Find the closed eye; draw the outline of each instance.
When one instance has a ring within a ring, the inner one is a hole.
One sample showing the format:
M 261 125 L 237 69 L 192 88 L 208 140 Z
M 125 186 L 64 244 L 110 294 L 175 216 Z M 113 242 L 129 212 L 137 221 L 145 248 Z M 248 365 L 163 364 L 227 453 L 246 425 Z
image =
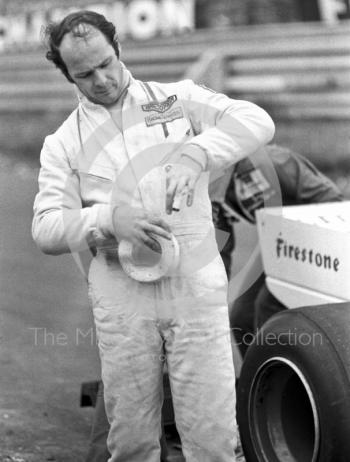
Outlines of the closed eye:
M 75 75 L 76 78 L 83 79 L 88 78 L 92 75 L 94 71 L 92 70 L 89 71 L 80 73 Z M 96 67 L 101 68 L 99 69 L 105 68 L 110 64 L 112 60 L 111 58 L 108 58 Z
M 102 63 L 101 64 L 99 67 L 101 68 L 105 68 L 106 67 L 110 64 L 111 60 L 110 58 L 108 59 Z
M 90 70 L 89 72 L 81 74 L 76 75 L 75 77 L 81 79 L 87 78 L 91 76 L 92 74 L 92 73 Z

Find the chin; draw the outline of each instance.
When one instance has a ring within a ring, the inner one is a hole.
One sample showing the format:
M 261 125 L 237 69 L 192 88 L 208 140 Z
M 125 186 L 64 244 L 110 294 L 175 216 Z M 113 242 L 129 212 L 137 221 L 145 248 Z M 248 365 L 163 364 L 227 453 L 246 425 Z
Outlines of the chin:
M 120 95 L 118 94 L 113 97 L 109 97 L 108 99 L 108 102 L 104 103 L 107 105 L 110 105 L 115 104 L 118 100 Z
M 119 92 L 109 92 L 104 95 L 92 95 L 94 96 L 88 99 L 90 99 L 97 104 L 105 105 L 107 106 L 116 103 L 119 97 Z

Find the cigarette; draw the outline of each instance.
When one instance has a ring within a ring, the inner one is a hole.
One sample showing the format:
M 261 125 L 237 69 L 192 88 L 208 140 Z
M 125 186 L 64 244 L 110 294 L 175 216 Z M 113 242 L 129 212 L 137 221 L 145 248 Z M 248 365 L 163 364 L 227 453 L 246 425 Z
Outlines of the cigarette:
M 183 197 L 176 197 L 173 203 L 172 210 L 175 211 L 179 211 L 180 209 L 180 207 Z

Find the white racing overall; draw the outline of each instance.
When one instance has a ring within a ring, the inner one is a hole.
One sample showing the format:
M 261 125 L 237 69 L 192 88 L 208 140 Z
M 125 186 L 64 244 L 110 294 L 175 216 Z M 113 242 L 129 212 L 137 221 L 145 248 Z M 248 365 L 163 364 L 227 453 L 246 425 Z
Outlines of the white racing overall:
M 40 189 L 34 205 L 33 237 L 44 252 L 53 254 L 76 252 L 93 246 L 97 253 L 91 264 L 88 278 L 89 294 L 95 319 L 105 392 L 106 413 L 111 426 L 108 441 L 111 462 L 160 462 L 160 445 L 163 365 L 167 363 L 177 425 L 186 460 L 192 462 L 233 462 L 236 441 L 235 412 L 235 381 L 231 349 L 227 303 L 227 278 L 215 241 L 208 190 L 209 173 L 223 169 L 267 143 L 273 135 L 273 123 L 265 111 L 250 103 L 233 100 L 187 81 L 171 84 L 144 84 L 133 80 L 122 104 L 122 127 L 118 126 L 112 114 L 103 107 L 84 100 L 54 135 L 47 137 L 41 154 Z M 124 273 L 119 263 L 111 216 L 111 208 L 125 203 L 143 207 L 160 215 L 168 222 L 180 245 L 180 264 L 174 273 L 158 281 L 145 283 L 133 280 Z M 165 168 L 177 161 L 179 153 L 186 152 L 205 168 L 198 181 L 192 207 L 184 205 L 179 213 L 165 214 Z

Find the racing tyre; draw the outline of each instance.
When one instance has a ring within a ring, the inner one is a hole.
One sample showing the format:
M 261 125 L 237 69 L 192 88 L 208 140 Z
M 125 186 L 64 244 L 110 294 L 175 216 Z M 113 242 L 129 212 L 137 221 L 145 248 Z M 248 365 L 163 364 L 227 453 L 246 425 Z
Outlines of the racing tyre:
M 305 307 L 285 311 L 275 315 L 264 325 L 249 348 L 245 357 L 237 390 L 237 418 L 243 448 L 247 462 L 346 462 L 350 460 L 350 303 Z

